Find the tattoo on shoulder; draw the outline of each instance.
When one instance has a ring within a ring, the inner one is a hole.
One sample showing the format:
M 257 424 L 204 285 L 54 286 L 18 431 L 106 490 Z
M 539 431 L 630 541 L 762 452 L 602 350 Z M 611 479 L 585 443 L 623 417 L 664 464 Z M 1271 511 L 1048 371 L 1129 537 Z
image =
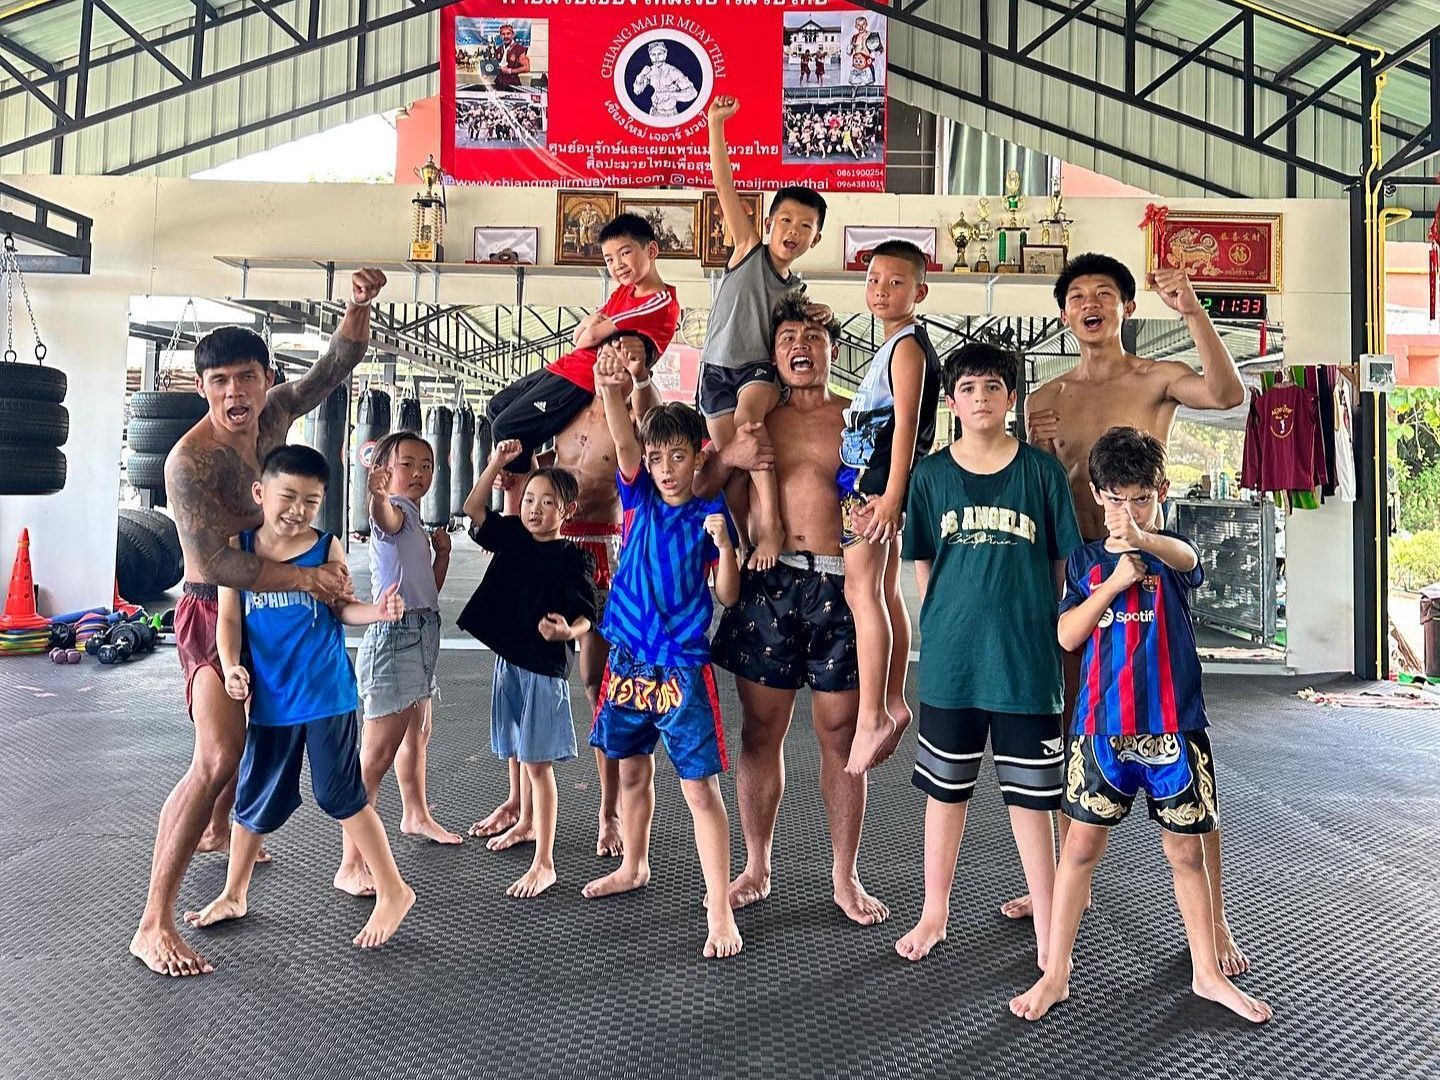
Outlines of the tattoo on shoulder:
M 228 446 L 181 446 L 172 455 L 166 469 L 167 493 L 183 546 L 207 571 L 207 578 L 213 583 L 241 588 L 253 581 L 259 570 L 258 558 L 229 547 L 230 536 L 256 524 L 260 515 L 249 494 L 254 478 L 254 471 Z

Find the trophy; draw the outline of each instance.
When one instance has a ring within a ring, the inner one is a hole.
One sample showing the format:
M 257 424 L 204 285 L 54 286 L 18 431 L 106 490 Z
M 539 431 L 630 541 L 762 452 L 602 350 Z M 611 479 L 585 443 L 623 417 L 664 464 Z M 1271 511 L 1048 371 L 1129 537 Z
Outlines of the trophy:
M 998 272 L 1019 272 L 1021 249 L 1027 240 L 1028 221 L 1023 214 L 1025 199 L 1020 193 L 1021 179 L 1018 171 L 1013 168 L 1006 173 L 1006 194 L 1003 198 L 1003 205 L 1007 214 L 999 227 L 998 246 Z M 1007 259 L 1007 255 L 1012 255 L 1014 260 Z
M 958 219 L 949 225 L 949 234 L 955 244 L 957 253 L 955 262 L 952 266 L 952 272 L 959 273 L 967 273 L 970 269 L 966 261 L 966 251 L 975 230 L 974 225 L 965 219 L 965 215 L 962 209 Z
M 1040 241 L 1042 245 L 1052 244 L 1052 235 L 1055 241 L 1067 249 L 1070 244 L 1070 226 L 1074 221 L 1065 214 L 1060 187 L 1060 180 L 1058 176 L 1053 179 L 1048 214 L 1038 222 L 1041 226 Z M 1052 227 L 1059 233 L 1057 237 L 1052 232 Z
M 980 197 L 978 201 L 977 218 L 973 225 L 973 240 L 981 244 L 979 256 L 974 267 L 975 272 L 990 272 L 991 266 L 986 245 L 995 237 L 994 223 L 989 219 L 989 197 Z
M 979 250 L 979 254 L 973 270 L 979 273 L 989 273 L 992 268 L 988 256 L 987 245 L 982 243 Z
M 415 174 L 425 185 L 425 190 L 412 197 L 412 237 L 409 249 L 409 260 L 415 262 L 444 262 L 443 237 L 447 211 L 442 182 L 443 173 L 430 154 L 425 164 L 413 170 Z

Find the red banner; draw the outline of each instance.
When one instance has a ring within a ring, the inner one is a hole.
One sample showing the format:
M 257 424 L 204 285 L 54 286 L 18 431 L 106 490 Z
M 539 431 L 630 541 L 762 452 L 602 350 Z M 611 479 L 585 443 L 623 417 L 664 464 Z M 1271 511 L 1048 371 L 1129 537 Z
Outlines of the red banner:
M 1198 291 L 1246 290 L 1278 293 L 1283 288 L 1281 214 L 1250 214 L 1172 210 L 1149 205 L 1141 225 L 1147 229 L 1147 269 L 1184 268 Z
M 494 185 L 657 188 L 710 187 L 706 109 L 716 93 L 734 95 L 742 107 L 725 127 L 737 188 L 762 189 L 798 184 L 839 191 L 883 191 L 885 178 L 887 19 L 834 0 L 787 8 L 741 0 L 464 0 L 441 10 L 442 167 L 451 178 Z

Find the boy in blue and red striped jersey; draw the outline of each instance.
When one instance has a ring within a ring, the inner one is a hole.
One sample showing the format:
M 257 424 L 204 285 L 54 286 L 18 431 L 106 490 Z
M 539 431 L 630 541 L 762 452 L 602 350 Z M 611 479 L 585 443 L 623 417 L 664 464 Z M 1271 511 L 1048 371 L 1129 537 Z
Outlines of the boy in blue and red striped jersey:
M 1094 443 L 1088 462 L 1092 497 L 1104 511 L 1108 537 L 1079 547 L 1069 558 L 1057 632 L 1060 645 L 1067 650 L 1083 649 L 1080 688 L 1066 741 L 1062 808 L 1073 821 L 1064 845 L 1054 887 L 1048 961 L 1041 979 L 1010 1003 L 1012 1014 L 1038 1021 L 1055 1004 L 1068 998 L 1072 951 L 1094 871 L 1105 850 L 1109 830 L 1125 818 L 1140 790 L 1146 792 L 1149 815 L 1159 824 L 1190 949 L 1193 992 L 1260 1024 L 1272 1017 L 1271 1006 L 1240 991 L 1221 971 L 1217 958 L 1211 893 L 1206 878 L 1201 836 L 1218 825 L 1214 773 L 1187 594 L 1204 581 L 1197 550 L 1187 538 L 1161 529 L 1161 507 L 1168 490 L 1165 448 L 1156 438 L 1131 427 L 1112 427 Z
M 617 483 L 623 510 L 623 544 L 599 631 L 611 646 L 598 697 L 590 743 L 620 764 L 623 859 L 616 871 L 589 883 L 582 892 L 590 899 L 640 888 L 649 883 L 649 834 L 654 813 L 653 750 L 663 740 L 690 808 L 706 890 L 708 933 L 703 952 L 706 957 L 728 957 L 741 951 L 742 941 L 729 904 L 729 823 L 717 778 L 727 765 L 722 722 L 707 635 L 713 611 L 707 579 L 713 570 L 716 597 L 727 608 L 739 600 L 740 576 L 731 525 L 720 496 L 701 498 L 691 492 L 706 427 L 697 411 L 677 403 L 657 405 L 643 416 L 638 437 L 622 395 L 631 378 L 616 347 L 602 346 L 594 371 L 616 453 Z

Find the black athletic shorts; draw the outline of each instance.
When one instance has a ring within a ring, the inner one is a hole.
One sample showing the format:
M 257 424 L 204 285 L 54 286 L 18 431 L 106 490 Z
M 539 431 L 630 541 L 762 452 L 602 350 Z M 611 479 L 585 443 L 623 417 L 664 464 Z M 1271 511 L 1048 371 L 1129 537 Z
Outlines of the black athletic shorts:
M 1012 714 L 971 708 L 945 709 L 920 703 L 917 761 L 911 778 L 915 786 L 940 802 L 953 803 L 967 802 L 974 793 L 988 734 L 1003 801 L 1010 806 L 1043 811 L 1059 810 L 1061 802 L 1062 727 L 1060 714 Z
M 492 426 L 494 444 L 510 439 L 519 439 L 524 452 L 506 467 L 507 471 L 523 474 L 533 470 L 533 452 L 556 436 L 577 416 L 594 401 L 594 394 L 565 378 L 546 369 L 541 369 L 511 383 L 491 398 L 486 411 Z
M 768 361 L 760 361 L 733 369 L 710 363 L 702 363 L 697 391 L 698 410 L 708 419 L 732 414 L 736 411 L 739 392 L 746 386 L 756 382 L 779 387 L 778 372 L 775 363 Z
M 854 627 L 851 613 L 844 597 L 844 576 L 779 563 L 768 571 L 742 570 L 740 599 L 724 612 L 712 643 L 712 662 L 743 679 L 776 689 L 798 689 L 808 684 L 819 693 L 855 690 L 859 684 Z
M 1128 814 L 1139 791 L 1146 792 L 1149 816 L 1167 831 L 1183 834 L 1199 834 L 1211 831 L 1219 825 L 1212 752 L 1207 733 L 1203 729 L 1176 733 L 1121 736 L 1069 734 L 1066 741 L 1063 811 L 1074 820 L 1098 826 L 1114 827 Z

